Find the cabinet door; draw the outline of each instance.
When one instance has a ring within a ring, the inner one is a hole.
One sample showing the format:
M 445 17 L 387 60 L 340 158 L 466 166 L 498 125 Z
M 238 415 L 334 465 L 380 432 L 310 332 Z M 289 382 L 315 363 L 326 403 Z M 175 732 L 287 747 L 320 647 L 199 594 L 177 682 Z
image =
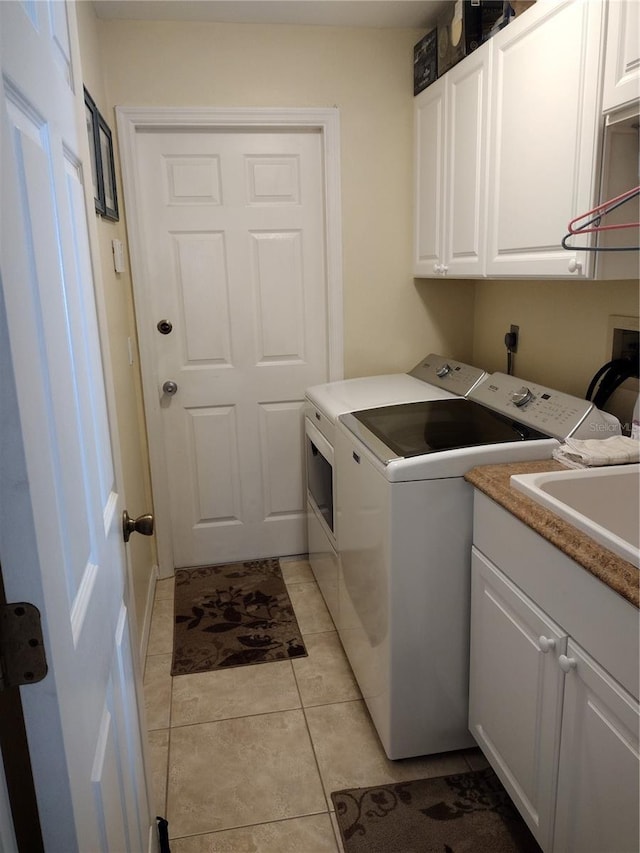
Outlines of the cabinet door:
M 566 676 L 558 786 L 558 795 L 554 851 L 579 851 L 583 853 L 601 853 L 608 850 L 617 853 L 637 853 L 639 833 L 638 805 L 640 801 L 638 748 L 639 710 L 637 701 L 627 693 L 579 647 L 569 640 L 567 656 L 573 667 Z
M 453 277 L 469 275 L 480 276 L 484 273 L 486 205 L 486 165 L 489 119 L 489 89 L 491 50 L 487 43 L 447 72 L 447 156 L 445 202 L 445 273 Z
M 603 97 L 603 109 L 607 112 L 636 103 L 640 97 L 640 40 L 638 36 L 640 32 L 640 3 L 636 0 L 612 0 L 608 5 L 607 37 Z
M 416 194 L 414 208 L 414 275 L 422 277 L 431 277 L 443 274 L 444 253 L 444 217 L 443 213 L 445 178 L 445 91 L 446 77 L 443 77 L 419 94 L 414 100 L 414 190 Z
M 492 88 L 495 111 L 492 118 L 491 152 L 489 186 L 489 229 L 487 274 L 493 276 L 545 277 L 584 276 L 591 273 L 591 253 L 566 251 L 560 246 L 570 220 L 593 206 L 596 179 L 600 113 L 599 106 L 599 84 L 601 64 L 601 21 L 605 4 L 582 0 L 540 1 L 494 37 Z
M 561 713 L 563 676 L 556 658 L 566 650 L 566 634 L 541 611 L 513 584 L 474 548 L 472 560 L 472 582 L 469 728 L 539 843 L 545 849 L 549 849 L 552 833 Z

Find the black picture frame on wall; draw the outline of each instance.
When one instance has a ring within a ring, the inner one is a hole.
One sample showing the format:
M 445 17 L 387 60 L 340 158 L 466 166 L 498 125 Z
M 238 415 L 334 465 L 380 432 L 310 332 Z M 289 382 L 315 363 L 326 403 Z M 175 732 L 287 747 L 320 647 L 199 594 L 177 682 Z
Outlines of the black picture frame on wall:
M 96 105 L 86 88 L 84 88 L 85 114 L 86 124 L 91 161 L 91 168 L 95 207 L 95 211 L 103 216 L 105 212 L 104 187 L 101 171 L 100 148 L 100 144 L 98 132 L 99 120 L 99 113 Z
M 95 208 L 96 212 L 105 218 L 115 221 L 119 220 L 112 135 L 111 131 L 106 121 L 99 111 L 92 97 L 85 87 L 84 91 L 85 113 L 90 152 Z
M 102 180 L 102 189 L 104 201 L 104 211 L 102 215 L 106 218 L 115 221 L 119 220 L 116 186 L 112 133 L 102 115 L 98 112 L 98 130 Z

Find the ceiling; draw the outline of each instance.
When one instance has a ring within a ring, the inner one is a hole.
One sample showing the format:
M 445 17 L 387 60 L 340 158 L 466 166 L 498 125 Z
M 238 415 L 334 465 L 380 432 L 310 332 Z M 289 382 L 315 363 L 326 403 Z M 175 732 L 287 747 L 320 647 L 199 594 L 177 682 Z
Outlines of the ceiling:
M 387 28 L 428 28 L 432 26 L 441 11 L 451 3 L 446 0 L 94 0 L 94 6 L 99 19 L 131 19 L 308 25 Z

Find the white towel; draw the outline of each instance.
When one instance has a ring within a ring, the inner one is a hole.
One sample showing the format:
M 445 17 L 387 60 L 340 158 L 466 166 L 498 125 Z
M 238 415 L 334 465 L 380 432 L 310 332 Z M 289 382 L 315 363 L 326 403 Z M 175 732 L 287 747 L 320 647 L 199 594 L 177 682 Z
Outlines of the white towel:
M 624 436 L 615 436 L 604 439 L 593 439 L 583 440 L 568 438 L 562 446 L 553 451 L 553 457 L 564 465 L 571 468 L 582 468 L 635 463 L 640 462 L 640 441 Z

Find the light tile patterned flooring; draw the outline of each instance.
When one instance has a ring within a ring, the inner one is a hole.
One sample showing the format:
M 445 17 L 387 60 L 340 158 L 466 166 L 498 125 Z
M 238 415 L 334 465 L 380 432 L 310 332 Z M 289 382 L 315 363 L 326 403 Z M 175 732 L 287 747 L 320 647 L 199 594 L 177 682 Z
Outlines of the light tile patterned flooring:
M 145 697 L 156 814 L 168 818 L 172 853 L 332 853 L 343 851 L 330 797 L 330 791 L 456 773 L 487 766 L 478 749 L 395 761 L 387 760 L 348 664 L 331 619 L 306 559 L 281 559 L 283 574 L 308 651 L 308 658 L 174 677 L 170 675 L 173 621 L 173 579 L 161 580 L 157 586 L 144 679 Z

